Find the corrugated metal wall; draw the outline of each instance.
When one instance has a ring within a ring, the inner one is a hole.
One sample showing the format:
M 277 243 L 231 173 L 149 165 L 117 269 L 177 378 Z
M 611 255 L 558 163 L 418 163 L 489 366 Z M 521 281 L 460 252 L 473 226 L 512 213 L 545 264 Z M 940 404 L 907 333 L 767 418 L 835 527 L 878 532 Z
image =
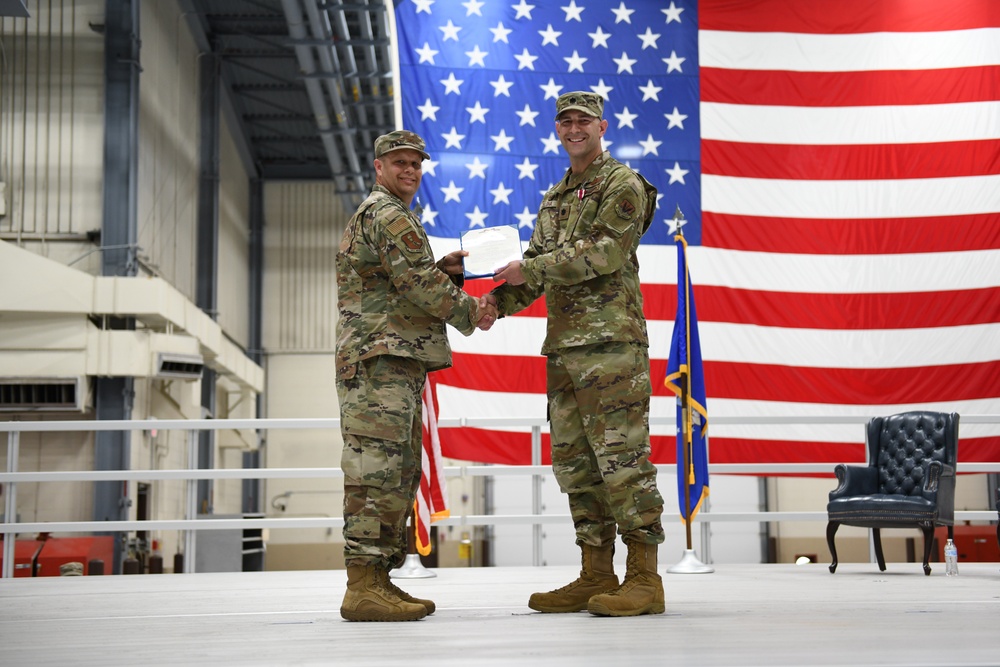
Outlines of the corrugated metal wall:
M 339 410 L 335 386 L 335 330 L 337 315 L 337 299 L 335 257 L 349 215 L 333 193 L 333 182 L 299 183 L 268 182 L 264 190 L 266 226 L 265 230 L 263 344 L 266 351 L 266 411 L 269 418 L 338 418 Z M 338 516 L 342 505 L 342 486 L 337 479 L 313 480 L 274 479 L 264 481 L 265 508 L 277 516 Z M 266 467 L 338 466 L 343 444 L 339 430 L 275 430 L 270 431 L 265 451 Z M 269 567 L 291 569 L 341 567 L 342 539 L 340 530 L 272 531 L 269 542 Z
M 140 123 L 138 230 L 140 256 L 152 270 L 169 281 L 191 300 L 195 301 L 198 195 L 200 170 L 199 159 L 200 78 L 198 50 L 176 2 L 148 2 L 141 5 L 142 73 L 140 84 Z M 249 326 L 249 252 L 249 181 L 224 118 L 220 123 L 219 154 L 219 215 L 217 299 L 219 321 L 230 338 L 245 348 L 248 344 Z
M 316 183 L 269 183 L 265 189 L 265 240 L 264 319 L 263 344 L 269 355 L 293 352 L 332 352 L 335 348 L 335 330 L 337 307 L 335 257 L 348 215 L 333 193 L 333 184 L 329 182 Z
M 91 29 L 87 23 L 103 23 L 103 2 L 90 1 L 54 0 L 43 3 L 31 3 L 32 19 L 0 18 L 0 32 L 3 36 L 2 66 L 0 70 L 0 179 L 5 185 L 4 216 L 0 218 L 0 233 L 13 240 L 42 241 L 61 236 L 78 235 L 101 226 L 103 132 L 103 36 Z
M 219 213 L 218 302 L 218 320 L 229 337 L 246 350 L 249 345 L 250 302 L 248 294 L 250 253 L 249 211 L 250 189 L 249 178 L 241 162 L 225 120 L 220 125 L 220 169 L 221 173 Z
M 150 269 L 170 282 L 193 302 L 195 294 L 196 230 L 199 176 L 198 161 L 198 122 L 199 118 L 197 50 L 184 21 L 180 19 L 176 2 L 155 2 L 141 4 L 141 61 L 139 134 L 140 138 L 137 217 L 139 256 Z

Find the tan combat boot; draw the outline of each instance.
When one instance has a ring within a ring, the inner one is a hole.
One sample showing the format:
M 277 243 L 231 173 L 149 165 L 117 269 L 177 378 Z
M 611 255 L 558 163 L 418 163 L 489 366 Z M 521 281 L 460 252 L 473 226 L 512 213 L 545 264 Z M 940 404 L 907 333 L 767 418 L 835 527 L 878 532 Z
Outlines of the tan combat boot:
M 433 614 L 436 609 L 436 605 L 433 601 L 414 597 L 401 589 L 393 583 L 389 574 L 387 571 L 382 571 L 385 576 L 383 583 L 386 587 L 398 597 L 405 602 L 419 604 L 425 607 L 428 615 Z
M 616 590 L 592 597 L 588 605 L 588 611 L 593 614 L 604 616 L 634 616 L 646 614 L 662 614 L 665 610 L 665 600 L 661 577 L 657 573 L 657 557 L 658 545 L 633 542 L 628 542 L 627 571 L 622 585 Z
M 534 610 L 547 613 L 560 613 L 581 611 L 587 609 L 589 599 L 595 595 L 614 590 L 618 587 L 619 581 L 613 570 L 613 543 L 603 547 L 595 547 L 588 545 L 581 545 L 582 553 L 582 569 L 578 578 L 565 586 L 549 592 L 532 594 L 527 605 Z
M 347 565 L 348 584 L 346 593 L 340 611 L 342 617 L 349 621 L 412 621 L 421 619 L 427 615 L 427 609 L 423 605 L 403 600 L 384 584 L 388 573 L 377 565 L 370 564 L 362 566 Z

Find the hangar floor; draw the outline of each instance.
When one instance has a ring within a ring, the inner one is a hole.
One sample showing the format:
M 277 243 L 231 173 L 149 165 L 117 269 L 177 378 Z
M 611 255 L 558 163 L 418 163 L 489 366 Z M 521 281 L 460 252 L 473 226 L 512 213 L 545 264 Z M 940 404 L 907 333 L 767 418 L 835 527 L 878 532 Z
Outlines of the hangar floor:
M 537 614 L 526 607 L 531 591 L 552 589 L 574 578 L 577 567 L 437 569 L 435 578 L 396 581 L 411 593 L 436 600 L 438 612 L 422 621 L 407 623 L 348 623 L 338 613 L 346 582 L 344 571 L 178 574 L 0 580 L 0 663 L 8 667 L 118 665 L 381 665 L 442 667 L 480 665 L 556 666 L 617 665 L 808 665 L 975 666 L 1000 664 L 1000 563 L 962 563 L 960 577 L 947 578 L 940 562 L 928 578 L 915 563 L 891 563 L 883 574 L 874 564 L 845 563 L 832 575 L 825 565 L 717 565 L 712 574 L 663 574 L 667 597 L 666 614 L 633 618 L 601 618 L 586 614 Z

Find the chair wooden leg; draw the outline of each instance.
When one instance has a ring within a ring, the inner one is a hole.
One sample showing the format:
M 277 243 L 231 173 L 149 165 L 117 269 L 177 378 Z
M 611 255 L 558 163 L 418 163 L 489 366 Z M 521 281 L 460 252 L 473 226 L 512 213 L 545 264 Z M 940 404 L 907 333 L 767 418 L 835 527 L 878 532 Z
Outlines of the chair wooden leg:
M 934 542 L 934 526 L 921 526 L 924 538 L 924 545 L 923 568 L 925 575 L 929 576 L 931 573 L 931 568 L 929 564 L 929 560 L 933 542 Z M 953 539 L 953 526 L 949 526 L 948 529 L 949 539 Z
M 838 561 L 834 538 L 840 524 L 834 521 L 830 521 L 828 524 L 826 533 L 828 545 L 832 556 L 832 562 L 829 568 L 830 573 L 835 573 L 838 565 Z
M 880 571 L 885 571 L 886 569 L 880 536 L 880 529 L 876 528 L 872 528 L 874 547 L 877 561 Z

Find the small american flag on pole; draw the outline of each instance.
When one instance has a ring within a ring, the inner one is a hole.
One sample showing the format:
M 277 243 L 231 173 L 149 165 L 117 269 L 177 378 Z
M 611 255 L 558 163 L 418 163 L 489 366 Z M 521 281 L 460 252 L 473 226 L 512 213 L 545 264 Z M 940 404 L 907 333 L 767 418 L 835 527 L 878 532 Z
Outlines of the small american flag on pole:
M 440 440 L 437 424 L 437 408 L 432 381 L 428 377 L 422 395 L 422 403 L 423 437 L 421 479 L 415 503 L 415 544 L 418 554 L 425 556 L 431 552 L 430 528 L 432 523 L 450 516 L 447 499 L 447 488 L 444 474 Z

